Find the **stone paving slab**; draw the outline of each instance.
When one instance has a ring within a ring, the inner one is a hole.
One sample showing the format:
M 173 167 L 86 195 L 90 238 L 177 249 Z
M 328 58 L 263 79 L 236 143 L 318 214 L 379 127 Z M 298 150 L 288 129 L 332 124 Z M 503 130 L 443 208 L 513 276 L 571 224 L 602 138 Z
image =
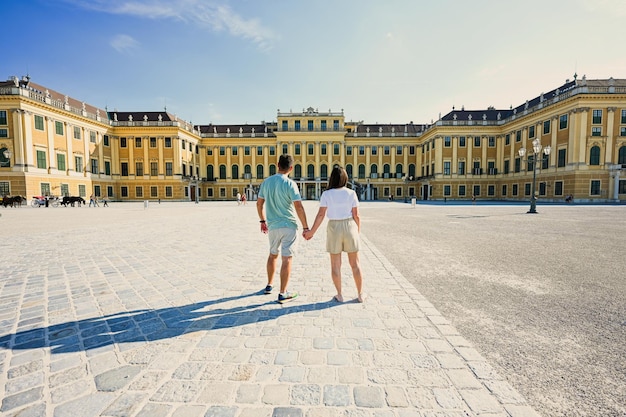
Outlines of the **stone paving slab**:
M 346 258 L 343 270 L 346 303 L 334 303 L 328 256 L 324 251 L 325 227 L 310 242 L 300 241 L 289 288 L 302 294 L 296 301 L 282 305 L 275 302 L 276 294 L 264 295 L 267 237 L 260 233 L 253 201 L 245 207 L 227 202 L 215 203 L 121 204 L 111 204 L 111 208 L 26 208 L 3 211 L 0 224 L 3 230 L 3 273 L 0 279 L 0 416 L 90 417 L 95 416 L 205 417 L 288 416 L 316 417 L 335 416 L 384 417 L 538 416 L 522 398 L 364 236 L 361 257 L 367 300 L 358 304 Z M 317 208 L 316 202 L 304 202 L 311 223 Z

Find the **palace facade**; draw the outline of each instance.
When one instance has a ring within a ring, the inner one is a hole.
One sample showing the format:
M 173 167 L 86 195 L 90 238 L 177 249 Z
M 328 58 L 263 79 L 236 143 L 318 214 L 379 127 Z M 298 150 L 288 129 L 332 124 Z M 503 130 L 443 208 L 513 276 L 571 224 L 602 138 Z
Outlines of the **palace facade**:
M 310 108 L 297 112 L 278 112 L 276 121 L 256 124 L 215 125 L 193 125 L 166 111 L 124 112 L 103 110 L 32 82 L 29 77 L 13 78 L 0 84 L 0 195 L 105 196 L 115 201 L 159 200 L 166 201 L 205 201 L 233 199 L 239 191 L 253 201 L 263 179 L 275 173 L 278 155 L 291 153 L 297 161 L 292 176 L 306 199 L 318 199 L 326 186 L 328 174 L 336 163 L 346 167 L 353 186 L 362 200 L 396 199 L 459 200 L 475 198 L 489 200 L 529 200 L 536 184 L 535 195 L 543 201 L 561 201 L 570 194 L 578 202 L 613 202 L 626 200 L 626 79 L 587 80 L 575 78 L 514 108 L 473 110 L 455 109 L 430 124 L 370 124 L 346 121 L 344 112 L 322 111 Z

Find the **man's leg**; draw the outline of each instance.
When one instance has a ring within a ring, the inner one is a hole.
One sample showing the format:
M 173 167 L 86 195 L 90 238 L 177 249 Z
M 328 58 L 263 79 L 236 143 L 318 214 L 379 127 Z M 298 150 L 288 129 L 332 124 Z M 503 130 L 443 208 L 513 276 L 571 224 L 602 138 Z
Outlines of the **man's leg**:
M 273 281 L 274 276 L 277 264 L 278 254 L 275 255 L 270 253 L 267 260 L 267 265 L 266 265 L 268 281 L 267 285 L 271 286 Z
M 280 288 L 280 293 L 285 293 L 287 288 L 290 277 L 291 270 L 291 266 L 292 256 L 282 256 L 282 261 L 280 273 L 280 281 L 281 279 Z

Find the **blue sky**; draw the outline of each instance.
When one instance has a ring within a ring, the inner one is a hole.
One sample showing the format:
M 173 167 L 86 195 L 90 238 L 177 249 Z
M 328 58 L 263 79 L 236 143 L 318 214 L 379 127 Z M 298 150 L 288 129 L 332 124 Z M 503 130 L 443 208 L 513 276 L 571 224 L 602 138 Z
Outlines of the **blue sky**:
M 626 56 L 624 52 L 626 0 L 528 0 L 524 1 L 486 0 L 308 0 L 4 0 L 2 31 L 5 40 L 0 65 L 0 78 L 29 73 L 34 82 L 99 107 L 124 111 L 168 111 L 196 124 L 257 123 L 276 120 L 276 111 L 298 111 L 310 107 L 325 111 L 344 111 L 347 120 L 371 123 L 429 123 L 455 107 L 468 109 L 509 108 L 559 86 L 576 72 L 589 78 L 626 78 Z

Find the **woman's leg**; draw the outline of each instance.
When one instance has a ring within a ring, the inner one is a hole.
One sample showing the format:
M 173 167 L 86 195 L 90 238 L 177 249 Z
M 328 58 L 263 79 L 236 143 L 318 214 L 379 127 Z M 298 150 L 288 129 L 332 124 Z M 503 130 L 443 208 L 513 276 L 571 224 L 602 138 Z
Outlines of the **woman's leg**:
M 348 253 L 348 258 L 352 271 L 358 296 L 360 302 L 362 302 L 362 275 L 359 258 L 358 252 Z
M 343 301 L 342 295 L 341 274 L 342 253 L 336 254 L 332 254 L 331 252 L 330 256 L 331 268 L 331 276 L 337 292 L 337 301 Z

